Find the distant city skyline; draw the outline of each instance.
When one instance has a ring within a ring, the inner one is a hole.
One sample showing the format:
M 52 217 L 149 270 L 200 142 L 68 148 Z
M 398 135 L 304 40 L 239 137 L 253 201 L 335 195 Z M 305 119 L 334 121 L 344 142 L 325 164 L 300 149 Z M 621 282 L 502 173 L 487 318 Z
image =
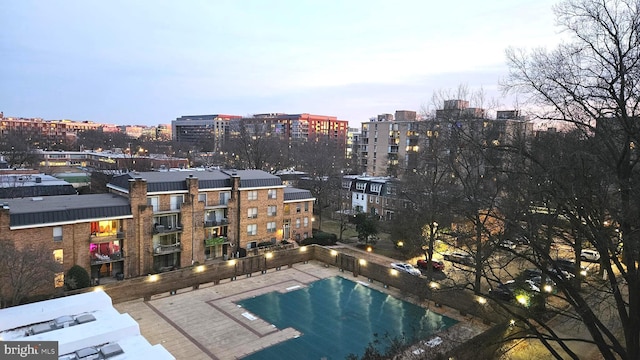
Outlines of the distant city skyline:
M 512 100 L 502 98 L 498 90 L 498 81 L 507 76 L 504 51 L 510 46 L 519 48 L 554 47 L 560 38 L 551 6 L 558 1 L 466 1 L 446 2 L 406 1 L 398 2 L 376 1 L 202 1 L 185 3 L 166 1 L 115 1 L 91 2 L 64 0 L 52 2 L 28 0 L 3 3 L 3 30 L 0 36 L 0 51 L 3 55 L 0 88 L 0 110 L 7 116 L 95 121 L 101 123 L 143 125 L 166 124 L 183 115 L 206 114 L 306 113 L 335 116 L 355 127 L 377 114 L 428 107 L 434 91 L 454 89 L 463 84 L 474 90 L 482 87 L 489 96 L 500 99 L 503 109 L 515 108 Z

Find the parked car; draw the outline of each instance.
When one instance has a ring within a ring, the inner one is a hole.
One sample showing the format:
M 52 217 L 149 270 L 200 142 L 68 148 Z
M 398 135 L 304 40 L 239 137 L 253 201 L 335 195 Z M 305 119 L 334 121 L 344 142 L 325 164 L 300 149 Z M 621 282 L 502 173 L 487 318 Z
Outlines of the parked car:
M 444 270 L 445 265 L 442 261 L 434 260 L 432 258 L 431 263 L 433 270 L 440 271 Z M 424 270 L 428 269 L 429 265 L 429 261 L 425 259 L 419 259 L 417 262 L 417 267 Z
M 581 252 L 580 257 L 582 261 L 585 261 L 596 262 L 600 260 L 600 255 L 597 251 L 593 250 L 583 249 Z
M 421 274 L 420 270 L 407 263 L 391 263 L 391 268 L 392 268 L 396 270 L 408 273 L 412 275 L 416 275 L 417 276 L 421 275 Z
M 470 254 L 462 252 L 451 252 L 453 253 L 444 254 L 443 256 L 444 260 L 455 262 L 466 265 L 470 266 L 474 266 L 475 264 L 475 260 Z
M 529 245 L 529 240 L 523 236 L 519 235 L 518 235 L 513 238 L 513 242 L 517 244 L 518 245 Z
M 520 274 L 521 278 L 525 280 L 529 280 L 535 277 L 539 277 L 542 276 L 542 270 L 537 268 L 529 268 L 531 269 L 526 269 Z
M 557 293 L 557 289 L 556 284 L 552 279 L 547 276 L 544 276 L 544 282 L 542 276 L 536 276 L 526 280 L 525 281 L 535 286 L 539 289 L 541 289 L 548 293 Z
M 540 288 L 537 286 L 530 280 L 525 281 L 521 283 L 517 282 L 514 280 L 510 280 L 503 283 L 498 284 L 496 287 L 489 290 L 489 294 L 495 298 L 506 301 L 510 301 L 514 299 L 516 290 L 521 289 L 528 292 L 532 291 L 533 292 L 540 293 Z
M 576 275 L 586 276 L 587 272 L 586 268 L 580 266 L 579 274 L 576 274 L 576 264 L 574 260 L 564 259 L 560 258 L 555 260 L 554 261 L 555 267 L 551 266 L 550 271 L 555 272 L 555 268 L 556 267 L 560 270 L 569 273 L 573 277 L 578 276 Z
M 499 243 L 499 246 L 505 249 L 513 250 L 516 249 L 517 245 L 513 242 L 509 240 L 504 240 Z

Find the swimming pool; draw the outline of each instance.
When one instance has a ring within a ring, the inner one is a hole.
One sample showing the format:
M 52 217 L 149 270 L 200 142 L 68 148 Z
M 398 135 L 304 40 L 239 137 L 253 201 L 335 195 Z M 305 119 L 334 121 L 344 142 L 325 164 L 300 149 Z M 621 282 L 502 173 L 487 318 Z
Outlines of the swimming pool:
M 403 301 L 359 283 L 337 276 L 312 282 L 308 287 L 285 293 L 273 292 L 240 301 L 239 305 L 280 329 L 291 327 L 303 333 L 300 337 L 277 344 L 245 357 L 250 360 L 265 359 L 345 359 L 350 353 L 360 357 L 368 344 L 377 338 L 382 340 L 387 335 L 391 338 L 422 339 L 456 324 L 456 320 L 437 314 L 408 302 Z M 384 351 L 388 344 L 384 341 L 378 345 L 379 350 Z

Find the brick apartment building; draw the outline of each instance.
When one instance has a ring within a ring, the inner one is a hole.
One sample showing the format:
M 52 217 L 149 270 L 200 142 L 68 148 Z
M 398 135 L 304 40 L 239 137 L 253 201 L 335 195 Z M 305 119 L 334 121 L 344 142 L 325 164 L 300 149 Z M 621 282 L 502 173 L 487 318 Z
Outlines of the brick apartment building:
M 273 244 L 283 240 L 301 240 L 312 235 L 313 198 L 309 191 L 285 187 L 279 178 L 259 170 L 213 170 L 209 171 L 187 171 L 128 173 L 115 177 L 109 185 L 110 194 L 45 196 L 36 198 L 17 198 L 0 200 L 0 232 L 3 240 L 13 241 L 19 247 L 27 242 L 50 249 L 55 259 L 62 263 L 65 272 L 75 264 L 82 266 L 95 278 L 129 278 L 191 265 L 195 262 L 202 263 L 244 255 L 258 245 Z M 63 286 L 63 273 L 56 275 L 55 286 Z

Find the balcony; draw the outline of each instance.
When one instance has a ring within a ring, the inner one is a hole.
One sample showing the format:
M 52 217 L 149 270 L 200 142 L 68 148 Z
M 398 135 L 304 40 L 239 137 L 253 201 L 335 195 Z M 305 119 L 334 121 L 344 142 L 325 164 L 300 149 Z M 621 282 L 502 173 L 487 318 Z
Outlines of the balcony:
M 214 227 L 219 226 L 228 225 L 228 220 L 225 218 L 222 219 L 218 221 L 214 220 L 206 220 L 204 223 L 204 227 Z
M 166 245 L 160 244 L 154 246 L 154 256 L 159 255 L 163 255 L 172 253 L 179 252 L 182 250 L 182 246 L 180 242 L 178 242 L 178 243 Z
M 110 263 L 120 261 L 124 260 L 123 259 L 123 255 L 121 251 L 117 251 L 119 252 L 114 252 L 108 255 L 104 254 L 97 254 L 99 253 L 92 254 L 91 263 L 91 265 Z
M 156 234 L 164 234 L 168 233 L 181 232 L 183 227 L 179 226 L 167 226 L 159 224 L 154 224 L 153 227 L 153 233 Z

